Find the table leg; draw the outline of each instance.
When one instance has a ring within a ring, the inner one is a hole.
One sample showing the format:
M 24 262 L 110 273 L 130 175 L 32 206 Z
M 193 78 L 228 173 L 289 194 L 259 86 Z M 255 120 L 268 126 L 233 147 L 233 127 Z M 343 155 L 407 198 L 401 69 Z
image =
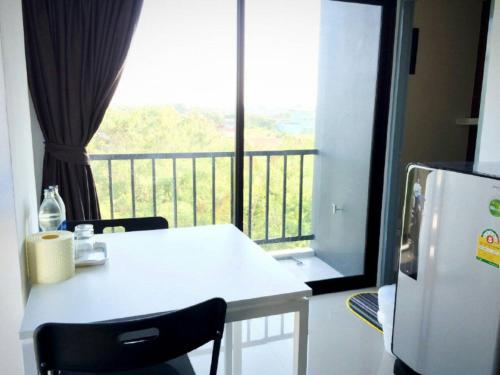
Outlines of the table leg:
M 232 375 L 233 371 L 233 323 L 226 323 L 224 335 L 224 355 L 225 371 L 225 375 Z
M 34 348 L 34 344 L 32 339 L 26 339 L 21 341 L 23 356 L 24 375 L 36 375 L 38 371 L 37 370 L 35 355 Z
M 233 328 L 233 375 L 242 375 L 242 321 L 235 321 Z
M 304 301 L 301 305 L 300 310 L 295 313 L 294 336 L 294 375 L 306 375 L 307 371 L 307 362 L 308 340 L 308 321 L 309 309 L 308 300 L 304 298 Z

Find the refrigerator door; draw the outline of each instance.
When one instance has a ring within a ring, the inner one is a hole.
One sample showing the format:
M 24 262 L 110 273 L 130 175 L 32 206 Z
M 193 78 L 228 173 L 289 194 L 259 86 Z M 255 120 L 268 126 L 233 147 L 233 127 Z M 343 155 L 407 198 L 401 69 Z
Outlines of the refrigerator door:
M 497 374 L 494 368 L 496 359 L 499 354 L 498 340 L 500 317 L 500 218 L 493 210 L 496 201 L 500 199 L 500 181 L 468 174 L 453 172 L 443 172 L 441 208 L 432 219 L 432 227 L 436 229 L 437 239 L 435 250 L 430 252 L 429 260 L 425 284 L 428 303 L 424 317 L 425 321 L 422 344 L 423 374 L 461 374 L 492 375 Z
M 419 166 L 410 166 L 407 175 L 400 257 L 400 262 L 397 285 L 393 337 L 393 353 L 418 373 L 423 373 L 422 347 L 421 343 L 425 339 L 422 325 L 425 313 L 426 285 L 425 284 L 431 240 L 435 242 L 435 234 L 431 238 L 433 213 L 439 210 L 440 202 L 442 173 L 432 169 Z
M 497 200 L 500 203 L 500 181 L 470 174 L 441 170 L 427 170 L 423 197 L 424 201 L 418 235 L 418 259 L 416 272 L 410 272 L 402 254 L 398 279 L 393 343 L 394 353 L 417 372 L 428 375 L 460 374 L 495 375 L 498 370 L 500 310 L 500 271 L 499 267 L 500 247 L 500 217 L 496 211 Z M 415 167 L 416 171 L 410 170 L 407 186 L 413 184 L 415 172 L 422 173 L 422 167 Z M 412 221 L 405 220 L 404 231 L 414 237 L 411 229 Z M 411 199 L 407 199 L 405 207 L 405 217 L 408 215 Z M 402 252 L 408 249 L 408 240 L 403 237 Z

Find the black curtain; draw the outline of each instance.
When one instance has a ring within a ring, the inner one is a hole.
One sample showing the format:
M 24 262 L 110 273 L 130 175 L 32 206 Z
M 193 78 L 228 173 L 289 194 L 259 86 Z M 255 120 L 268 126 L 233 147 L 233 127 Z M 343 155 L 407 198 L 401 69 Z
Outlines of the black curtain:
M 30 93 L 45 141 L 42 188 L 51 185 L 59 185 L 59 191 L 66 205 L 68 220 L 99 219 L 100 213 L 94 180 L 85 148 L 98 128 L 119 81 L 124 63 L 144 0 L 23 0 L 23 10 L 28 78 Z

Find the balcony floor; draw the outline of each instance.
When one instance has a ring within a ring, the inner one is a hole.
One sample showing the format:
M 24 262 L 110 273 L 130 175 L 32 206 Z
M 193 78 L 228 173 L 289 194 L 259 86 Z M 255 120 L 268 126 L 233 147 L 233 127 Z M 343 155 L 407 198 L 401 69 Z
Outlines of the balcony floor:
M 342 277 L 343 275 L 318 257 L 314 256 L 297 256 L 294 260 L 293 258 L 283 259 L 279 259 L 279 262 L 298 278 L 305 282 L 319 280 Z M 301 262 L 300 265 L 297 260 Z

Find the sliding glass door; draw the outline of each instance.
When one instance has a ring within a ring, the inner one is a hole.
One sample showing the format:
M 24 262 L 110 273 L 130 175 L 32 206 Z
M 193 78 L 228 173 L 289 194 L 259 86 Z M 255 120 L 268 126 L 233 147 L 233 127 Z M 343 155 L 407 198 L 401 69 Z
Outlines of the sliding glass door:
M 244 69 L 244 141 L 243 230 L 279 259 L 282 264 L 313 287 L 316 293 L 374 285 L 377 264 L 386 134 L 389 97 L 395 1 L 269 0 L 246 0 L 244 22 L 244 63 L 239 69 Z
M 245 15 L 245 125 L 245 179 L 244 230 L 259 242 L 266 250 L 301 249 L 308 247 L 312 234 L 311 208 L 312 200 L 313 165 L 315 154 L 315 125 L 318 65 L 320 16 L 320 0 L 252 0 L 246 2 Z
M 318 150 L 315 166 L 313 201 L 313 225 L 315 237 L 312 246 L 317 257 L 337 272 L 334 282 L 320 276 L 311 283 L 318 288 L 333 286 L 339 289 L 374 284 L 376 275 L 382 194 L 391 61 L 394 4 L 374 1 L 322 1 L 318 85 L 318 102 L 316 114 L 316 146 Z
M 379 233 L 395 10 L 395 0 L 220 0 L 205 2 L 190 0 L 146 0 L 121 81 L 100 129 L 89 146 L 104 218 L 159 215 L 166 217 L 172 227 L 233 223 L 319 292 L 323 292 L 371 285 L 375 281 Z
M 158 215 L 166 217 L 171 227 L 178 227 L 230 223 L 234 220 L 234 165 L 236 62 L 236 4 L 234 0 L 222 0 L 202 2 L 195 0 L 146 0 L 128 56 L 122 78 L 102 124 L 90 146 L 103 218 L 135 217 Z

